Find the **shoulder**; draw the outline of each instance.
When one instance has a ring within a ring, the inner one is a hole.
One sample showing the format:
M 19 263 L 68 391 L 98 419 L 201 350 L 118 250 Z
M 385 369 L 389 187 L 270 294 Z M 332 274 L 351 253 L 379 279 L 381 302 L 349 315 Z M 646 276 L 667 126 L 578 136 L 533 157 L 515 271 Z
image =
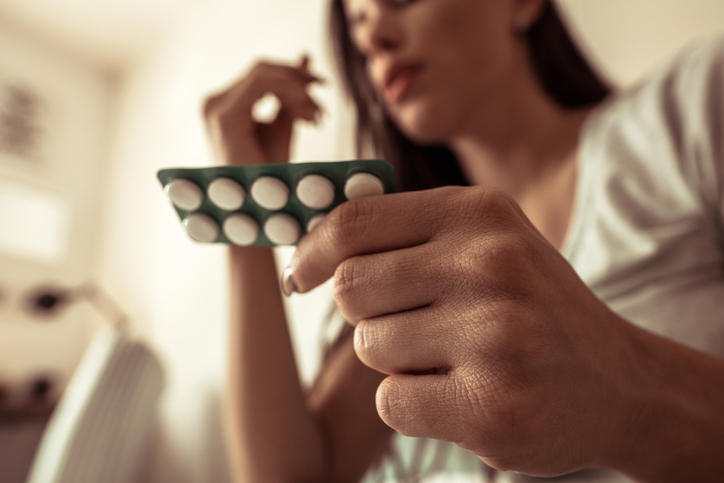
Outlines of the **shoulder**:
M 600 129 L 614 128 L 622 124 L 639 134 L 667 135 L 677 137 L 685 135 L 688 130 L 721 126 L 724 109 L 724 36 L 694 42 L 683 49 L 676 55 L 656 69 L 642 81 L 630 89 L 615 94 L 601 106 L 597 115 L 599 122 L 595 123 Z
M 721 189 L 724 146 L 724 43 L 724 36 L 696 42 L 688 46 L 633 88 L 615 95 L 594 111 L 583 133 L 583 154 L 592 159 L 597 171 L 602 169 L 610 173 L 637 175 L 646 186 L 658 180 L 662 189 L 671 188 L 670 183 L 680 184 L 683 189 L 697 192 L 703 197 L 715 196 Z

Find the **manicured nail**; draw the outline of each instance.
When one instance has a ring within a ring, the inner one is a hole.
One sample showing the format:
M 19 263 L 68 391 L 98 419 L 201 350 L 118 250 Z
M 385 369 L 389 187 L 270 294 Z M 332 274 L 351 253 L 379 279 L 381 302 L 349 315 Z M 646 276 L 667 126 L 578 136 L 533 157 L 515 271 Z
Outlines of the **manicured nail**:
M 295 282 L 293 278 L 293 270 L 291 267 L 287 267 L 282 273 L 281 282 L 280 284 L 282 293 L 287 297 L 290 297 L 293 293 L 297 291 L 297 287 Z

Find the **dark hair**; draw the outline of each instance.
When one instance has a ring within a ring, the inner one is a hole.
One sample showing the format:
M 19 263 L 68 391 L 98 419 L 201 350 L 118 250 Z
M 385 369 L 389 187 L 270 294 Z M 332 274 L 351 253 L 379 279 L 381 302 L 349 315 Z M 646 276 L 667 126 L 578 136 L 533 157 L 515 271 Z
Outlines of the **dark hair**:
M 361 157 L 370 155 L 381 156 L 395 167 L 400 190 L 417 190 L 446 185 L 463 185 L 467 183 L 455 156 L 449 148 L 438 146 L 422 146 L 413 142 L 400 132 L 386 113 L 378 99 L 365 71 L 365 60 L 353 44 L 349 35 L 345 14 L 341 0 L 332 0 L 330 19 L 332 42 L 339 72 L 346 92 L 353 101 L 357 117 L 356 132 L 357 155 Z M 587 62 L 571 37 L 554 3 L 548 0 L 536 22 L 525 34 L 532 64 L 542 86 L 552 99 L 565 108 L 581 107 L 599 102 L 609 94 L 610 89 L 598 76 Z

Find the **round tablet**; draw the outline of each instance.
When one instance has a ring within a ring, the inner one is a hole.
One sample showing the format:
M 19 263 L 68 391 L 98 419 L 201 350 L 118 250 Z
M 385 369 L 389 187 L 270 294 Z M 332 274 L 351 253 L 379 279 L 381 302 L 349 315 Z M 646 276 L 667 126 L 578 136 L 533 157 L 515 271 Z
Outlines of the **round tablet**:
M 235 214 L 225 219 L 223 226 L 224 233 L 229 240 L 236 245 L 243 246 L 249 246 L 254 244 L 258 237 L 259 227 L 256 221 L 248 215 L 242 214 Z
M 190 180 L 182 178 L 176 178 L 166 185 L 164 189 L 170 199 L 175 206 L 183 210 L 190 211 L 198 209 L 202 203 L 203 199 L 203 193 L 200 187 Z
M 308 222 L 306 227 L 307 233 L 311 232 L 324 218 L 326 214 L 318 214 L 310 219 Z
M 264 225 L 264 232 L 267 238 L 273 243 L 277 245 L 292 245 L 297 242 L 300 234 L 300 228 L 299 224 L 291 215 L 280 213 L 271 216 L 266 221 Z
M 384 194 L 384 184 L 379 178 L 369 173 L 356 173 L 349 178 L 345 184 L 344 193 L 348 200 L 352 200 L 369 196 Z
M 253 184 L 250 191 L 253 199 L 258 205 L 268 210 L 278 210 L 282 208 L 287 204 L 289 196 L 289 190 L 286 184 L 277 178 L 267 176 L 258 178 Z
M 212 181 L 207 188 L 207 193 L 209 198 L 215 205 L 224 210 L 231 211 L 237 210 L 243 205 L 245 193 L 243 187 L 235 181 L 229 178 L 223 177 L 219 177 Z
M 315 174 L 304 176 L 304 178 L 297 184 L 296 193 L 298 198 L 307 207 L 315 209 L 323 209 L 328 207 L 334 201 L 335 193 L 335 188 L 333 183 L 328 178 Z
M 190 237 L 195 240 L 200 242 L 209 243 L 216 241 L 219 231 L 218 224 L 208 215 L 196 213 L 184 219 L 183 223 Z

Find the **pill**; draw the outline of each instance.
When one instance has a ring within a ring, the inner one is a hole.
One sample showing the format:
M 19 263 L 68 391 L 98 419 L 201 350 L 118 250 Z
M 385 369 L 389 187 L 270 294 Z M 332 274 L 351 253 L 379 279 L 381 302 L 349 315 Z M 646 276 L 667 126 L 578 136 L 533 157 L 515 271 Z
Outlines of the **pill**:
M 249 246 L 255 243 L 258 237 L 259 229 L 257 222 L 249 216 L 244 214 L 236 214 L 228 217 L 224 222 L 223 227 L 224 233 L 229 240 L 236 245 L 243 246 Z
M 297 196 L 301 203 L 310 208 L 317 209 L 324 209 L 331 205 L 334 200 L 335 194 L 335 188 L 333 183 L 327 178 L 323 176 L 312 174 L 304 177 L 298 184 L 296 190 Z
M 197 213 L 186 218 L 183 223 L 190 237 L 195 240 L 200 242 L 209 243 L 216 241 L 219 232 L 218 223 L 207 215 Z
M 158 171 L 158 179 L 171 200 L 184 229 L 193 240 L 242 246 L 283 246 L 297 244 L 304 234 L 319 230 L 317 226 L 334 207 L 349 199 L 395 192 L 394 170 L 389 164 L 378 160 L 351 160 L 353 161 L 268 164 L 248 166 L 227 166 L 204 168 L 175 168 Z M 190 215 L 205 215 L 196 219 Z
M 219 177 L 212 181 L 207 188 L 207 193 L 209 198 L 215 205 L 224 210 L 229 211 L 234 211 L 239 209 L 243 205 L 245 193 L 243 187 L 235 181 L 229 178 L 223 177 Z
M 178 178 L 173 180 L 165 186 L 165 191 L 173 204 L 180 209 L 188 211 L 192 211 L 197 209 L 201 206 L 203 199 L 203 193 L 200 187 L 193 182 L 187 179 L 182 178 Z
M 308 233 L 312 231 L 324 218 L 326 214 L 320 214 L 313 217 L 309 220 L 307 224 L 306 229 Z
M 345 184 L 344 193 L 348 200 L 352 200 L 369 196 L 380 195 L 384 194 L 384 183 L 377 177 L 368 173 L 356 173 L 349 178 Z
M 287 204 L 289 196 L 289 190 L 286 184 L 277 178 L 269 176 L 264 176 L 257 179 L 253 184 L 250 191 L 253 199 L 258 205 L 268 210 L 278 210 L 282 208 Z
M 273 243 L 277 245 L 292 245 L 298 241 L 300 233 L 300 224 L 291 216 L 284 213 L 279 213 L 269 217 L 264 224 L 264 232 L 267 238 Z

